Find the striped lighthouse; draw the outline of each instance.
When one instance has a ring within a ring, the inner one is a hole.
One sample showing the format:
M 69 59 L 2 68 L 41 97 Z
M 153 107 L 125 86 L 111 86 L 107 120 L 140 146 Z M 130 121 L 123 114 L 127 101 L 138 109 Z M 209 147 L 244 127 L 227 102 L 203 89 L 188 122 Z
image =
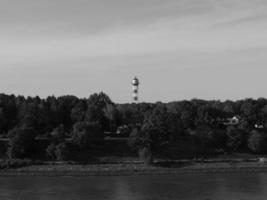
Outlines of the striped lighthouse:
M 133 100 L 134 102 L 138 102 L 139 97 L 138 96 L 139 85 L 139 81 L 137 77 L 133 77 L 135 78 L 132 80 L 132 94 Z

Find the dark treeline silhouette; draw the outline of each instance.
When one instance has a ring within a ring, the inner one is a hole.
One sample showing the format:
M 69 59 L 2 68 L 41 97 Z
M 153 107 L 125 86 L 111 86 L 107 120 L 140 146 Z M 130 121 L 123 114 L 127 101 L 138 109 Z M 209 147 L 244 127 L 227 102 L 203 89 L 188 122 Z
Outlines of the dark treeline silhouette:
M 262 98 L 256 100 L 252 99 L 247 99 L 235 101 L 209 101 L 197 99 L 165 103 L 115 104 L 105 93 L 99 93 L 80 99 L 74 96 L 64 96 L 58 97 L 50 96 L 44 99 L 38 97 L 28 97 L 0 94 L 0 132 L 2 140 L 0 151 L 10 158 L 42 158 L 52 160 L 96 159 L 98 155 L 108 155 L 116 149 L 122 154 L 126 149 L 127 145 L 136 151 L 148 163 L 153 161 L 153 156 L 171 159 L 190 157 L 214 156 L 225 153 L 242 152 L 248 152 L 258 154 L 264 154 L 267 150 L 267 100 Z M 107 135 L 114 137 L 129 137 L 126 146 L 116 140 L 108 142 L 104 139 Z M 4 138 L 8 138 L 8 145 L 4 144 Z M 120 150 L 119 145 L 123 146 Z

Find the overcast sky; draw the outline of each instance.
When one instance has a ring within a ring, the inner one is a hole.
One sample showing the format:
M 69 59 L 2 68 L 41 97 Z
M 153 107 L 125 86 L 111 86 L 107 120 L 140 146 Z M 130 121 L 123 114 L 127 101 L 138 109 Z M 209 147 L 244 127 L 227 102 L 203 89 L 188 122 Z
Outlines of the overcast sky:
M 211 99 L 238 99 L 248 97 L 267 97 L 267 0 L 111 0 L 0 0 L 0 92 L 45 97 L 49 95 L 60 95 L 71 94 L 80 97 L 87 97 L 94 92 L 104 91 L 116 102 L 131 102 L 131 79 L 136 75 L 140 80 L 140 101 L 169 101 L 196 98 Z

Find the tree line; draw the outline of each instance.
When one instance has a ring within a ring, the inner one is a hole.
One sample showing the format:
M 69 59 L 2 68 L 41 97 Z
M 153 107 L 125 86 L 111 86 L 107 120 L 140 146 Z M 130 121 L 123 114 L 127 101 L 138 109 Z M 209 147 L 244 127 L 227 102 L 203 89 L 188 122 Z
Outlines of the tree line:
M 81 152 L 86 152 L 89 157 L 96 152 L 105 152 L 104 142 L 106 133 L 117 133 L 128 138 L 128 145 L 140 155 L 146 162 L 152 162 L 154 157 L 178 158 L 185 156 L 198 157 L 216 155 L 222 153 L 245 152 L 264 154 L 267 150 L 267 120 L 267 100 L 263 98 L 255 99 L 246 99 L 235 101 L 211 101 L 196 99 L 163 103 L 146 103 L 116 104 L 103 92 L 93 94 L 86 98 L 78 98 L 74 96 L 64 96 L 58 97 L 50 96 L 44 99 L 38 97 L 29 97 L 0 94 L 0 130 L 1 138 L 9 138 L 8 147 L 6 153 L 10 158 L 32 158 L 36 153 L 35 148 L 42 148 L 40 144 L 36 144 L 36 140 L 47 142 L 42 153 L 47 159 L 58 160 L 69 160 L 79 156 Z M 238 118 L 239 122 L 235 124 L 227 124 L 227 120 L 234 116 Z

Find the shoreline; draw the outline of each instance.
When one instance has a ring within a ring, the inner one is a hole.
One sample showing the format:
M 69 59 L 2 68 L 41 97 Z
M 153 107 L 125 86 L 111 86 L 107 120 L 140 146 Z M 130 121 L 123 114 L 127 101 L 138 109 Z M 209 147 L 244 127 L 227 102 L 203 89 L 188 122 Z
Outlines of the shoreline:
M 204 173 L 208 174 L 221 173 L 228 173 L 263 172 L 267 172 L 267 164 L 256 162 L 246 162 L 232 163 L 227 162 L 223 163 L 187 163 L 186 165 L 172 166 L 167 166 L 167 167 L 152 165 L 154 166 L 146 166 L 142 164 L 101 164 L 89 165 L 91 164 L 83 165 L 64 164 L 52 165 L 35 165 L 23 167 L 15 169 L 4 169 L 0 170 L 0 177 L 9 176 L 40 176 L 55 177 L 72 176 L 76 177 L 89 176 L 123 176 L 146 175 L 164 175 L 187 174 L 195 174 Z

